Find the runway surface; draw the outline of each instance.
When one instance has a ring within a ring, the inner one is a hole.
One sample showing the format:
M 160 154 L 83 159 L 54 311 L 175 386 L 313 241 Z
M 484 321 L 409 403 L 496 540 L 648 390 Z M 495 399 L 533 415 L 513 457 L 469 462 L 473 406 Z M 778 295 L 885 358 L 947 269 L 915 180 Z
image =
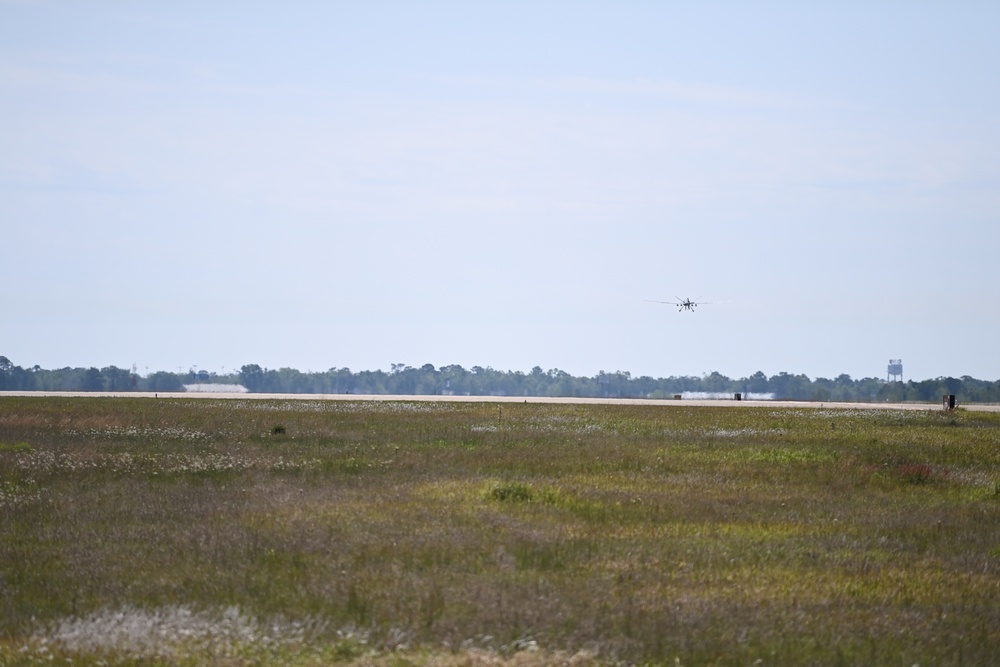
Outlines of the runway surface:
M 92 397 L 168 399 L 229 399 L 254 400 L 368 401 L 400 401 L 490 403 L 529 403 L 662 406 L 667 407 L 751 407 L 829 409 L 939 410 L 944 409 L 940 403 L 861 403 L 770 400 L 762 401 L 724 399 L 659 399 L 548 397 L 425 395 L 306 394 L 231 393 L 193 392 L 32 392 L 0 391 L 0 396 L 53 397 Z M 959 408 L 972 411 L 1000 412 L 1000 404 L 959 404 Z

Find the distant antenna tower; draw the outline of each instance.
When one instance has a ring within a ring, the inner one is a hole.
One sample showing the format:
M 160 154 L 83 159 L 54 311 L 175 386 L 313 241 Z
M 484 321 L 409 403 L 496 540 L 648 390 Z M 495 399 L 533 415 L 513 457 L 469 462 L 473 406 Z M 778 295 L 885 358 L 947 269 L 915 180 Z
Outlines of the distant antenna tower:
M 890 381 L 890 377 L 901 382 L 903 381 L 903 368 L 901 359 L 890 359 L 887 370 L 887 382 Z

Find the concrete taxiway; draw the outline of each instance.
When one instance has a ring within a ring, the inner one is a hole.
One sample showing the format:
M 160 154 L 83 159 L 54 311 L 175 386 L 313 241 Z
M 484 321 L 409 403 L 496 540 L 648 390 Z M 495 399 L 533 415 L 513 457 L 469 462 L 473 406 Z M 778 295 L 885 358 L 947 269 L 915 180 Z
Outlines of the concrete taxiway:
M 633 405 L 675 407 L 754 407 L 820 409 L 861 409 L 942 411 L 944 406 L 938 403 L 864 403 L 773 400 L 693 399 L 590 398 L 564 397 L 513 396 L 419 395 L 323 394 L 273 394 L 269 393 L 187 392 L 34 392 L 0 391 L 0 396 L 51 397 L 91 397 L 169 399 L 220 399 L 267 400 L 358 401 L 396 401 L 490 403 L 535 403 L 597 405 Z M 972 411 L 1000 412 L 1000 404 L 959 404 L 957 408 Z

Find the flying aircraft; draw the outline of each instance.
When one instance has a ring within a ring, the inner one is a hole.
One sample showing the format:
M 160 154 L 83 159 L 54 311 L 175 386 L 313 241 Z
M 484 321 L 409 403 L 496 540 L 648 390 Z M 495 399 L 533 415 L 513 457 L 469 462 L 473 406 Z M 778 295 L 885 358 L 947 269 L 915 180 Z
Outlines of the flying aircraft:
M 678 300 L 675 302 L 645 300 L 650 302 L 678 306 L 678 312 L 688 310 L 693 312 L 696 306 L 701 305 L 707 305 L 713 302 L 701 302 L 692 300 L 689 298 L 681 299 L 678 297 L 674 297 Z

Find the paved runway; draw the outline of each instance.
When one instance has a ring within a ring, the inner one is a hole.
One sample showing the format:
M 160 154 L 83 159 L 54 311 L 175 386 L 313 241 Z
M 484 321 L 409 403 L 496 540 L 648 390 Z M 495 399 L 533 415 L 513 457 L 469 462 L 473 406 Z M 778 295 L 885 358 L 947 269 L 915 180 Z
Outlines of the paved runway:
M 940 410 L 943 406 L 938 403 L 858 403 L 768 400 L 760 401 L 721 399 L 663 399 L 605 398 L 485 396 L 322 394 L 221 393 L 205 392 L 31 392 L 0 391 L 0 396 L 17 396 L 40 397 L 49 396 L 72 397 L 117 397 L 175 399 L 183 398 L 209 399 L 277 400 L 394 401 L 505 403 L 601 404 L 610 405 L 636 405 L 678 407 L 766 407 L 828 409 Z M 1000 404 L 965 404 L 957 407 L 972 411 L 1000 412 Z

